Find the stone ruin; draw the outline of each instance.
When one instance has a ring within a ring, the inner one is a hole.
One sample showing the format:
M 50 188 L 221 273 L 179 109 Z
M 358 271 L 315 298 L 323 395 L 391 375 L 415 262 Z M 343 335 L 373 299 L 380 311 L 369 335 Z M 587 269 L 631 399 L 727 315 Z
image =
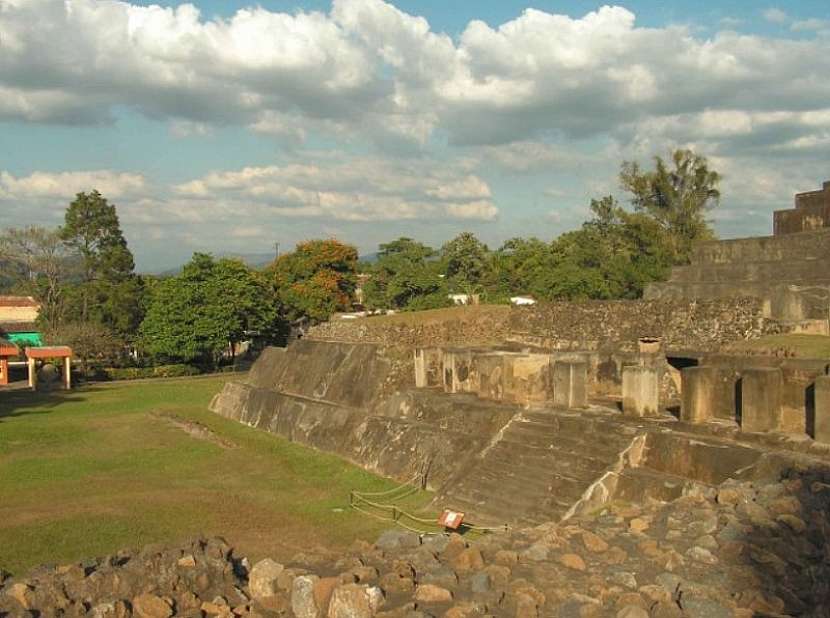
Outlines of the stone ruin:
M 830 313 L 819 290 L 830 289 L 826 268 L 830 229 L 814 229 L 814 207 L 809 200 L 801 221 L 811 220 L 809 231 L 795 231 L 791 215 L 776 216 L 776 237 L 704 244 L 690 266 L 675 269 L 669 282 L 651 287 L 646 300 L 507 307 L 477 322 L 451 317 L 407 323 L 371 318 L 322 324 L 286 348 L 266 348 L 244 381 L 229 382 L 210 405 L 216 413 L 342 457 L 372 471 L 404 482 L 417 475 L 435 495 L 431 508 L 462 510 L 470 523 L 507 528 L 480 538 L 389 532 L 373 545 L 358 543 L 340 556 L 310 551 L 290 564 L 261 567 L 273 578 L 261 588 L 250 571 L 227 564 L 234 590 L 197 592 L 183 575 L 146 583 L 141 591 L 161 598 L 160 614 L 347 616 L 616 616 L 621 617 L 830 615 L 830 391 L 829 360 L 730 353 L 730 344 L 776 333 L 826 332 Z M 94 615 L 140 615 L 131 590 L 76 595 L 81 606 Z M 6 600 L 0 609 L 32 606 L 42 583 L 32 580 L 4 584 L 19 604 Z M 67 575 L 71 570 L 47 574 L 50 583 Z M 100 599 L 117 609 L 95 610 Z

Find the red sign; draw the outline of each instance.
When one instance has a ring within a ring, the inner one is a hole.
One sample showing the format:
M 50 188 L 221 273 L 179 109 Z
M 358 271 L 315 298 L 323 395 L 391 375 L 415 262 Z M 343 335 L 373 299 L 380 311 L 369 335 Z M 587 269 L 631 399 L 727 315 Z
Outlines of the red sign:
M 465 514 L 461 512 L 453 511 L 449 509 L 445 509 L 439 518 L 438 523 L 446 528 L 453 529 L 453 530 L 458 529 L 462 522 Z

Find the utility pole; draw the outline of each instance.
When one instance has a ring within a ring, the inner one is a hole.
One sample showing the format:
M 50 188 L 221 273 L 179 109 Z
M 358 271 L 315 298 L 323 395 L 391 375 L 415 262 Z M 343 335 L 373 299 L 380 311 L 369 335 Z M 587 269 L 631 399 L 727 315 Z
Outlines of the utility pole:
M 279 242 L 275 242 L 275 259 L 278 259 L 280 254 L 279 251 L 279 247 L 280 243 Z

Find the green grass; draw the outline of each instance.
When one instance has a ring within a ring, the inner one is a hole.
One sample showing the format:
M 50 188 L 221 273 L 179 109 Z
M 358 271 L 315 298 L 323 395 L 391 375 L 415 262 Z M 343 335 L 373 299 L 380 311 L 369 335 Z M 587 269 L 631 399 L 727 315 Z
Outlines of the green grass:
M 348 509 L 349 490 L 380 491 L 396 486 L 394 482 L 376 477 L 334 456 L 321 453 L 210 413 L 206 406 L 228 376 L 117 383 L 48 394 L 0 390 L 0 567 L 17 574 L 37 564 L 68 562 L 155 542 L 175 543 L 200 534 L 225 536 L 241 553 L 256 559 L 266 555 L 283 558 L 317 545 L 335 548 L 347 545 L 357 538 L 371 540 L 388 525 Z M 191 436 L 162 417 L 166 414 L 201 423 L 235 446 L 229 449 Z M 410 509 L 426 501 L 423 494 L 407 502 Z
M 770 353 L 784 349 L 796 357 L 818 359 L 830 359 L 830 336 L 822 335 L 798 334 L 783 334 L 779 335 L 769 335 L 757 339 L 737 342 L 730 346 L 731 350 L 741 352 L 751 352 Z

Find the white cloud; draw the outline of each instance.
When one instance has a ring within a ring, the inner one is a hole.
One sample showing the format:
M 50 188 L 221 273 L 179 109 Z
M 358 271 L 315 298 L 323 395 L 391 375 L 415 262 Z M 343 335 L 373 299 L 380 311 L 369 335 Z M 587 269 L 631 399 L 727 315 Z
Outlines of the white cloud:
M 136 194 L 145 188 L 145 180 L 142 174 L 128 173 L 120 173 L 104 170 L 96 171 L 66 172 L 53 173 L 45 172 L 35 172 L 27 176 L 17 177 L 5 171 L 0 171 L 0 199 L 24 201 L 23 200 L 48 198 L 53 199 L 73 199 L 77 193 L 97 190 L 109 198 L 114 198 Z
M 272 213 L 290 217 L 321 218 L 350 221 L 387 221 L 417 219 L 493 220 L 498 214 L 487 183 L 463 168 L 436 162 L 398 161 L 364 157 L 345 160 L 331 158 L 282 166 L 249 167 L 233 171 L 215 172 L 194 180 L 177 185 L 174 190 L 180 200 L 190 200 L 189 211 L 211 211 Z
M 767 22 L 779 24 L 787 23 L 790 19 L 786 12 L 776 7 L 772 7 L 765 9 L 762 13 L 762 15 Z
M 555 133 L 573 136 L 598 135 L 639 120 L 707 110 L 788 111 L 808 109 L 830 98 L 830 84 L 818 77 L 830 73 L 830 41 L 773 39 L 727 31 L 705 40 L 684 27 L 638 28 L 634 14 L 623 7 L 605 6 L 578 19 L 531 9 L 495 28 L 474 19 L 455 40 L 434 30 L 424 18 L 406 13 L 381 0 L 334 0 L 331 12 L 280 13 L 261 8 L 243 9 L 227 19 L 206 19 L 191 4 L 172 8 L 133 5 L 126 2 L 31 0 L 5 3 L 0 16 L 0 118 L 33 122 L 110 123 L 115 106 L 127 105 L 153 118 L 167 118 L 175 135 L 204 134 L 210 125 L 240 125 L 298 146 L 313 132 L 343 140 L 370 140 L 385 147 L 426 146 L 439 129 L 455 144 L 497 144 L 536 139 Z M 821 20 L 806 20 L 792 25 L 799 29 L 819 29 Z M 790 19 L 779 9 L 768 9 L 764 15 L 773 21 Z

